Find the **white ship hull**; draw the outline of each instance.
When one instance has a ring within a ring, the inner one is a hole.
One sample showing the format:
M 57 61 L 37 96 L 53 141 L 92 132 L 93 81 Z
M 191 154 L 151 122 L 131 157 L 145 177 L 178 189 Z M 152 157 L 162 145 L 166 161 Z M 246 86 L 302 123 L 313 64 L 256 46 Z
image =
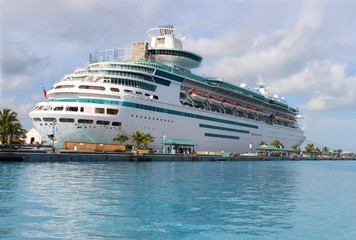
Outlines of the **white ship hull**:
M 290 147 L 296 144 L 300 145 L 305 139 L 301 130 L 283 126 L 266 124 L 261 122 L 232 116 L 228 116 L 204 110 L 186 107 L 169 105 L 169 107 L 180 113 L 188 113 L 206 117 L 239 123 L 248 126 L 239 126 L 191 117 L 182 116 L 164 112 L 164 113 L 132 107 L 132 105 L 148 106 L 160 108 L 168 111 L 168 105 L 143 99 L 133 98 L 123 99 L 117 108 L 119 112 L 117 116 L 98 116 L 78 113 L 74 114 L 53 113 L 51 117 L 56 118 L 57 122 L 38 123 L 34 123 L 37 130 L 46 141 L 52 144 L 53 141 L 47 136 L 55 135 L 54 143 L 56 148 L 63 148 L 63 141 L 70 141 L 108 143 L 114 143 L 113 139 L 120 133 L 124 133 L 129 136 L 138 130 L 142 132 L 149 133 L 155 137 L 155 141 L 148 146 L 155 150 L 162 150 L 162 139 L 176 139 L 189 140 L 198 145 L 194 148 L 199 151 L 213 151 L 236 152 L 242 153 L 247 152 L 254 151 L 260 141 L 271 142 L 277 139 L 281 141 L 285 147 Z M 121 126 L 89 124 L 79 124 L 78 120 L 83 118 L 88 119 L 92 119 L 94 123 L 98 120 L 103 120 L 120 122 Z M 59 122 L 58 118 L 74 118 L 74 123 Z M 42 117 L 43 112 L 33 112 L 30 115 L 31 118 Z M 112 105 L 96 104 L 100 107 L 112 107 Z M 74 102 L 66 105 L 75 106 Z M 131 106 L 124 106 L 128 104 Z

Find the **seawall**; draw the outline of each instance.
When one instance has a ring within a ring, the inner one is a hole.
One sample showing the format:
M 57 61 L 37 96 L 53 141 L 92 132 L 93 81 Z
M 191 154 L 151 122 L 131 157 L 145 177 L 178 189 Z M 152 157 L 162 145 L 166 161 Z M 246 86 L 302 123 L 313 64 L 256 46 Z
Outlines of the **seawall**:
M 356 160 L 356 158 L 341 158 L 295 157 L 273 157 L 251 156 L 222 156 L 200 155 L 190 156 L 175 154 L 176 155 L 168 154 L 152 154 L 136 155 L 131 153 L 93 152 L 81 152 L 71 151 L 52 153 L 54 152 L 40 151 L 2 151 L 0 154 L 0 161 L 12 161 L 35 162 L 42 162 L 55 161 L 59 162 L 72 161 L 163 161 L 234 161 L 270 161 L 293 160 L 299 161 L 302 160 Z

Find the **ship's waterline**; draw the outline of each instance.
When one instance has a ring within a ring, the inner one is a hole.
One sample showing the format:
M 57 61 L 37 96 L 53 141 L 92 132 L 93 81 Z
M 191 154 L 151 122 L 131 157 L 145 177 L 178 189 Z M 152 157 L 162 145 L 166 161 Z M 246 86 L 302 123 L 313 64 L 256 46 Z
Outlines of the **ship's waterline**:
M 161 149 L 163 139 L 180 139 L 195 142 L 197 150 L 237 152 L 253 151 L 259 141 L 270 142 L 278 138 L 286 147 L 302 143 L 305 138 L 302 131 L 298 126 L 296 119 L 299 114 L 297 109 L 289 106 L 285 100 L 268 94 L 261 81 L 259 92 L 251 91 L 243 86 L 239 87 L 216 79 L 205 78 L 191 73 L 190 69 L 200 66 L 201 57 L 191 52 L 183 50 L 180 35 L 174 35 L 175 30 L 170 26 L 154 29 L 160 31 L 160 35 L 149 34 L 152 38 L 151 46 L 146 43 L 135 43 L 130 57 L 126 51 L 124 56 L 119 55 L 120 51 L 93 52 L 90 56 L 90 63 L 85 67 L 65 76 L 48 91 L 46 102 L 39 103 L 29 114 L 36 128 L 45 140 L 59 148 L 63 147 L 63 141 L 101 142 L 110 144 L 117 134 L 124 133 L 129 135 L 138 130 L 153 135 L 156 141 L 149 146 L 155 149 Z

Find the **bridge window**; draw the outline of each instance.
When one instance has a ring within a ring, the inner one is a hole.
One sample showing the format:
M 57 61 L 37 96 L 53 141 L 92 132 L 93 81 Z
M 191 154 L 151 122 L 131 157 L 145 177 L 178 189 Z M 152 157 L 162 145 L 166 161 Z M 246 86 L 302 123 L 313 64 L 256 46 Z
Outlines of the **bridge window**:
M 70 106 L 68 107 L 66 107 L 66 111 L 77 112 L 78 111 L 78 107 L 74 107 Z
M 101 125 L 108 125 L 111 123 L 108 121 L 98 120 L 96 123 L 96 124 Z
M 73 123 L 74 121 L 74 119 L 70 118 L 60 118 L 59 121 L 62 122 Z
M 84 85 L 80 85 L 79 88 L 80 89 L 84 89 L 97 90 L 101 90 L 101 91 L 105 90 L 105 87 L 99 86 Z
M 105 109 L 103 108 L 95 108 L 95 113 L 104 114 L 105 113 Z
M 118 109 L 112 109 L 108 108 L 107 110 L 107 114 L 113 115 L 117 115 L 119 111 Z
M 78 119 L 78 123 L 91 124 L 95 121 L 88 119 Z

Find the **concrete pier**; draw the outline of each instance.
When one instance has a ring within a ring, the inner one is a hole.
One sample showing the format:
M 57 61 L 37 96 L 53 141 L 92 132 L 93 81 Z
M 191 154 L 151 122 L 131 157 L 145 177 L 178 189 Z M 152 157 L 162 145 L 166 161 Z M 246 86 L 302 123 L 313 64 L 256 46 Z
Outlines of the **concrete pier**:
M 160 162 L 167 161 L 270 161 L 293 160 L 356 160 L 356 159 L 346 158 L 322 158 L 300 157 L 273 157 L 251 156 L 223 156 L 201 155 L 188 156 L 176 154 L 148 154 L 138 155 L 131 153 L 100 152 L 63 151 L 57 152 L 38 150 L 32 151 L 4 151 L 0 152 L 0 161 L 12 161 L 35 162 L 58 161 L 58 162 L 73 161 L 135 161 L 139 162 L 144 161 L 155 161 L 153 162 L 162 161 Z

